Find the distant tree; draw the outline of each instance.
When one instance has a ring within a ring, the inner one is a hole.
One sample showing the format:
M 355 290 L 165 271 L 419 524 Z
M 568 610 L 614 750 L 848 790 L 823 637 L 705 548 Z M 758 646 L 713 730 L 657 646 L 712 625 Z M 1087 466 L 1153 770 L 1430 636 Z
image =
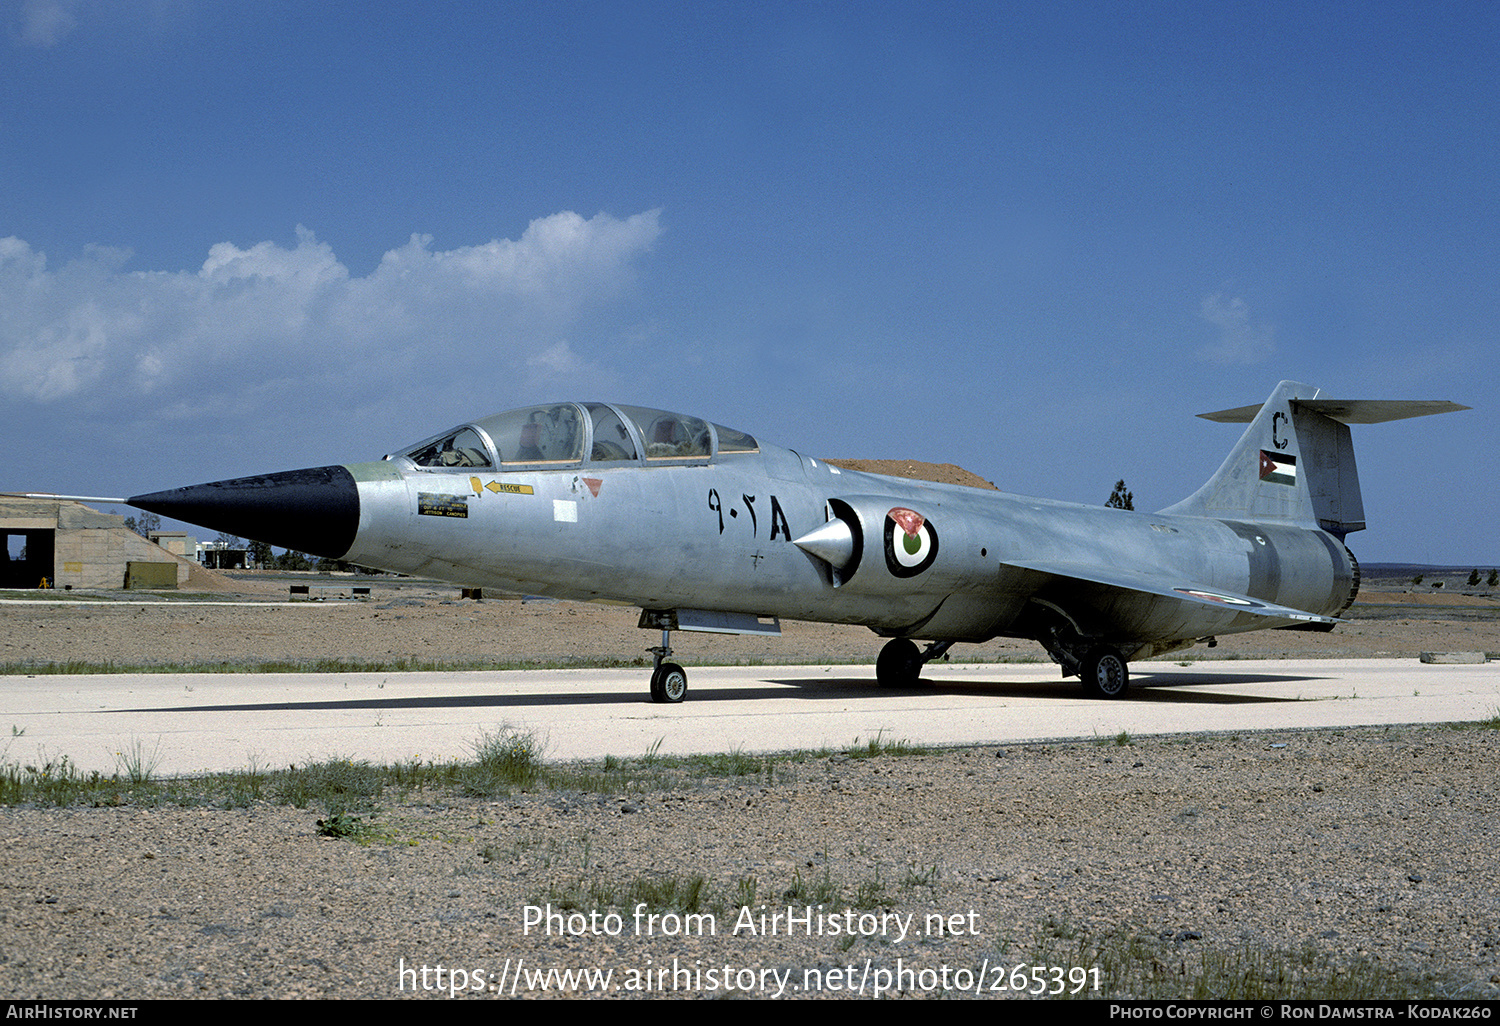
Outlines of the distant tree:
M 247 550 L 250 558 L 256 566 L 264 568 L 272 565 L 274 558 L 271 546 L 267 543 L 256 541 L 249 541 Z
M 161 519 L 159 515 L 153 513 L 145 512 L 138 517 L 134 516 L 127 516 L 124 521 L 126 528 L 136 533 L 142 537 L 149 538 L 151 532 L 159 530 L 161 526 Z
M 230 549 L 242 549 L 246 548 L 246 544 L 243 539 L 237 536 L 221 531 L 215 539 L 215 544 L 221 548 Z
M 1471 570 L 1467 583 L 1470 586 L 1476 586 L 1480 584 L 1481 579 L 1479 571 L 1476 569 Z
M 276 565 L 278 569 L 284 570 L 301 571 L 313 569 L 313 563 L 305 554 L 292 550 L 286 550 L 276 560 Z
M 1493 568 L 1489 573 L 1487 580 L 1487 584 L 1492 587 L 1500 585 L 1500 572 Z
M 1125 482 L 1122 478 L 1116 484 L 1106 504 L 1107 507 L 1133 511 L 1133 493 L 1127 490 Z
M 1414 585 L 1420 585 L 1423 580 L 1423 575 L 1419 574 L 1413 578 L 1411 583 Z

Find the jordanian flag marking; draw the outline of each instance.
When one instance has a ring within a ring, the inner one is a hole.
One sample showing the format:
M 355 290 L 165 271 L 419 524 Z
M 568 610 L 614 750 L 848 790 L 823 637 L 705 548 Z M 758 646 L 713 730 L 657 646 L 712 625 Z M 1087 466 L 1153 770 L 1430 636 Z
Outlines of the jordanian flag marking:
M 1296 457 L 1284 453 L 1260 450 L 1259 476 L 1261 480 L 1277 484 L 1296 485 Z

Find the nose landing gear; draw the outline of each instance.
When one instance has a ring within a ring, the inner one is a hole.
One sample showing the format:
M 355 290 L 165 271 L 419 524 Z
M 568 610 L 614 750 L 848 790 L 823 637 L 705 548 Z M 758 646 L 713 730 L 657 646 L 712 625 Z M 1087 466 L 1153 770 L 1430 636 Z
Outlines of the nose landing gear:
M 674 629 L 724 634 L 740 634 L 774 637 L 781 635 L 779 618 L 772 615 L 683 608 L 669 609 L 653 609 L 643 608 L 638 626 L 643 629 L 661 629 L 661 644 L 647 649 L 654 657 L 650 689 L 652 700 L 659 703 L 680 703 L 687 693 L 687 676 L 681 665 L 667 660 L 671 656 L 670 634 Z
M 648 649 L 654 656 L 654 667 L 650 682 L 650 692 L 653 703 L 680 703 L 685 697 L 687 690 L 687 676 L 683 667 L 674 662 L 667 661 L 667 657 L 671 655 L 670 640 L 670 629 L 663 627 L 662 632 L 662 644 Z
M 650 680 L 650 693 L 652 701 L 658 703 L 681 703 L 687 692 L 687 675 L 681 665 L 667 660 L 672 653 L 670 645 L 670 635 L 672 630 L 680 627 L 675 611 L 665 610 L 643 610 L 639 626 L 643 628 L 659 628 L 661 632 L 661 644 L 647 649 L 653 656 L 653 670 Z

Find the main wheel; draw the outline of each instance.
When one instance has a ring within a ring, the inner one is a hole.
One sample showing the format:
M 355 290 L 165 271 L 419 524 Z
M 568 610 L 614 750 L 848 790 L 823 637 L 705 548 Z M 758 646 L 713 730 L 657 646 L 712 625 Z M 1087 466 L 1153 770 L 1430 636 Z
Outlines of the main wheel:
M 1092 696 L 1109 699 L 1120 698 L 1127 692 L 1129 680 L 1128 667 L 1123 657 L 1112 649 L 1100 648 L 1090 652 L 1084 659 L 1080 676 L 1085 691 Z
M 877 659 L 876 668 L 877 680 L 880 685 L 887 687 L 912 687 L 918 682 L 923 663 L 918 648 L 911 640 L 902 638 L 890 641 L 882 649 Z
M 687 679 L 685 671 L 680 665 L 670 662 L 663 662 L 653 673 L 650 686 L 652 701 L 662 703 L 679 703 L 684 699 L 687 689 Z

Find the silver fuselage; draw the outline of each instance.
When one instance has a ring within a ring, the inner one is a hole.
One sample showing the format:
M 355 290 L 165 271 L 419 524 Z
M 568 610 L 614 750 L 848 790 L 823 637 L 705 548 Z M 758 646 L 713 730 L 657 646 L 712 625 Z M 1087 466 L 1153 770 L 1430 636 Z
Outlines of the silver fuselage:
M 1317 529 L 1116 510 L 861 473 L 761 442 L 758 452 L 722 454 L 694 465 L 590 464 L 533 470 L 419 467 L 404 456 L 346 466 L 358 486 L 359 530 L 344 559 L 360 565 L 515 592 L 660 609 L 693 608 L 868 626 L 882 635 L 973 641 L 1009 634 L 1027 636 L 1025 612 L 1036 601 L 1059 603 L 1095 637 L 1137 642 L 1171 642 L 1300 622 L 1295 616 L 1272 622 L 1225 604 L 1179 602 L 1094 581 L 1101 566 L 1113 578 L 1170 581 L 1331 617 L 1348 605 L 1357 572 L 1342 542 Z M 893 507 L 916 510 L 939 539 L 931 564 L 909 577 L 890 572 L 880 550 L 884 522 Z M 792 543 L 840 514 L 857 524 L 859 551 L 842 571 Z

